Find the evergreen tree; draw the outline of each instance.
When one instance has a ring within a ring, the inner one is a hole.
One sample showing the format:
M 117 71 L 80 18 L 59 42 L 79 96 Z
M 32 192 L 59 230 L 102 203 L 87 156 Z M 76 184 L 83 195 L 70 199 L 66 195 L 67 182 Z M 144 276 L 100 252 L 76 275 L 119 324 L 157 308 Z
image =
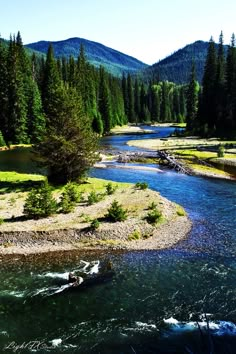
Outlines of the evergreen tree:
M 200 113 L 200 120 L 202 127 L 203 131 L 206 133 L 212 134 L 214 131 L 216 117 L 215 100 L 215 88 L 217 69 L 217 60 L 216 56 L 215 43 L 211 37 L 209 44 L 207 56 L 205 66 L 203 78 L 203 88 L 201 100 L 201 106 L 199 111 Z
M 216 127 L 218 134 L 224 131 L 225 111 L 226 100 L 225 87 L 226 82 L 225 81 L 226 73 L 226 69 L 225 56 L 223 42 L 223 33 L 221 32 L 219 39 L 218 51 L 217 62 L 216 76 L 215 91 L 215 97 L 216 107 L 215 105 L 216 114 L 215 121 Z
M 169 116 L 168 93 L 168 83 L 164 81 L 162 84 L 162 92 L 161 101 L 160 114 L 160 118 L 162 122 L 167 122 L 169 120 Z
M 226 69 L 227 82 L 226 83 L 226 100 L 227 98 L 226 114 L 225 129 L 228 133 L 229 137 L 230 136 L 236 137 L 236 54 L 235 39 L 235 35 L 233 34 L 231 38 L 231 43 L 228 50 Z
M 128 95 L 127 84 L 127 80 L 125 76 L 125 74 L 123 74 L 122 79 L 122 90 L 123 94 L 124 106 L 126 116 L 128 117 Z
M 112 126 L 112 112 L 111 107 L 110 92 L 108 86 L 108 84 L 106 80 L 104 68 L 100 67 L 100 75 L 99 96 L 99 100 L 98 105 L 101 116 L 103 122 L 104 134 L 109 133 Z
M 86 59 L 85 52 L 83 45 L 81 43 L 80 50 L 80 54 L 78 58 L 76 72 L 75 81 L 75 85 L 77 89 L 80 96 L 81 96 L 84 107 L 85 113 L 91 117 L 93 116 L 96 109 L 96 97 L 95 88 L 92 80 L 90 66 Z
M 28 108 L 28 133 L 30 140 L 31 143 L 36 143 L 42 140 L 43 137 L 46 131 L 46 121 L 44 113 L 43 114 L 42 103 L 40 93 L 36 82 L 32 80 L 31 92 L 31 96 L 29 97 Z
M 19 144 L 28 142 L 27 129 L 27 95 L 25 91 L 25 85 L 23 71 L 21 70 L 26 70 L 26 62 L 21 58 L 24 58 L 23 51 L 24 51 L 20 35 L 18 32 L 17 39 L 17 43 L 15 38 L 10 38 L 7 61 L 8 79 L 8 130 L 6 136 L 6 141 L 14 143 Z
M 52 45 L 50 44 L 48 49 L 46 62 L 45 65 L 44 75 L 42 85 L 42 96 L 43 108 L 46 115 L 49 120 L 51 118 L 50 117 L 54 115 L 55 105 L 59 100 L 58 93 L 60 90 L 61 82 L 60 77 L 58 71 L 57 63 L 54 57 L 54 54 Z
M 132 75 L 128 74 L 127 79 L 127 90 L 128 100 L 127 115 L 128 121 L 132 123 L 135 122 L 134 104 L 134 95 L 132 81 L 131 76 Z
M 5 48 L 2 43 L 1 38 L 0 40 L 0 130 L 1 130 L 4 137 L 5 138 L 7 137 L 8 133 L 8 108 L 7 110 L 8 104 L 8 89 L 7 91 L 8 86 L 7 67 L 7 52 Z
M 94 163 L 98 158 L 96 153 L 97 143 L 97 139 L 92 131 L 90 121 L 85 114 L 80 97 L 73 88 L 68 89 L 60 88 L 60 99 L 54 111 L 54 117 L 49 122 L 47 129 L 47 133 L 42 142 L 39 143 L 34 146 L 35 159 L 48 169 L 49 180 L 55 183 L 66 183 L 69 181 L 75 181 L 80 180 L 85 173 Z
M 187 89 L 187 121 L 186 119 L 187 125 L 187 130 L 192 132 L 196 123 L 195 121 L 197 116 L 198 104 L 198 98 L 199 86 L 196 80 L 195 64 L 193 62 L 192 66 L 189 83 Z
M 136 120 L 136 122 L 137 124 L 140 116 L 140 95 L 139 84 L 137 78 L 135 79 L 134 92 L 134 109 Z

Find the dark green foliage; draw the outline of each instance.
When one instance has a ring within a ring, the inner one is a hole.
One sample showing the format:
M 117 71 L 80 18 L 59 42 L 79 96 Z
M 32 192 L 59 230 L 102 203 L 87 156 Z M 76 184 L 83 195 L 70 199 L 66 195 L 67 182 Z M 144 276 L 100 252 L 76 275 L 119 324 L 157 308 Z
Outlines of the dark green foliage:
M 97 192 L 93 191 L 88 195 L 88 199 L 87 201 L 88 205 L 92 205 L 101 201 L 104 197 L 105 196 L 99 193 L 95 193 Z
M 111 205 L 111 206 L 108 210 L 108 212 L 106 216 L 107 217 L 109 221 L 113 222 L 124 221 L 127 219 L 127 210 L 122 207 L 121 204 L 119 204 L 117 200 L 114 200 Z
M 68 183 L 67 183 L 62 194 L 59 206 L 60 206 L 60 211 L 63 213 L 69 213 L 74 211 L 76 204 L 80 202 L 81 200 L 81 194 L 78 190 L 78 186 L 76 183 L 70 182 Z
M 78 189 L 78 185 L 76 183 L 70 182 L 66 184 L 64 191 L 69 197 L 70 200 L 75 203 L 79 203 L 81 200 L 81 194 Z
M 153 209 L 149 212 L 145 218 L 148 223 L 152 224 L 156 224 L 159 220 L 161 218 L 162 214 L 158 209 L 155 208 Z
M 75 181 L 79 180 L 98 158 L 96 151 L 97 145 L 97 139 L 91 129 L 90 122 L 84 113 L 80 98 L 74 89 L 61 89 L 58 93 L 60 100 L 55 102 L 53 110 L 51 113 L 46 136 L 43 141 L 35 145 L 34 150 L 36 159 L 40 160 L 40 165 L 47 167 L 49 179 L 55 183 L 66 183 L 69 181 Z
M 128 99 L 127 110 L 127 117 L 129 122 L 135 122 L 134 102 L 134 95 L 133 88 L 132 79 L 130 74 L 128 74 L 127 81 L 127 95 Z
M 236 134 L 236 83 L 236 56 L 234 38 L 234 34 L 232 37 L 231 44 L 228 50 L 227 57 L 225 60 L 225 48 L 223 45 L 223 34 L 221 33 L 218 47 L 218 51 L 216 54 L 216 47 L 214 41 L 210 39 L 203 79 L 203 87 L 199 99 L 198 115 L 196 123 L 196 129 L 193 129 L 199 134 L 205 136 L 215 136 L 235 138 Z
M 154 202 L 152 202 L 148 205 L 148 209 L 151 210 L 155 210 L 157 208 L 157 204 Z
M 62 84 L 59 73 L 57 63 L 54 57 L 54 53 L 52 45 L 49 45 L 49 47 L 47 53 L 47 57 L 45 65 L 42 86 L 41 88 L 42 92 L 42 98 L 44 111 L 48 118 L 49 120 L 54 114 L 55 110 L 55 106 L 60 99 L 60 87 Z
M 104 131 L 103 125 L 103 121 L 102 121 L 100 113 L 98 113 L 93 119 L 92 123 L 92 127 L 94 131 L 95 132 L 99 134 L 101 137 Z
M 51 187 L 49 186 L 47 182 L 46 181 L 43 185 L 37 188 L 33 189 L 32 190 L 28 195 L 25 202 L 24 207 L 24 213 L 28 218 L 32 218 L 36 219 L 40 218 L 47 217 L 57 212 L 58 206 L 56 200 L 53 198 L 52 193 Z
M 0 132 L 0 146 L 5 146 L 6 144 L 3 136 L 1 130 Z
M 110 92 L 107 81 L 105 75 L 106 75 L 104 70 L 101 66 L 100 70 L 100 74 L 99 95 L 99 103 L 98 107 L 103 123 L 104 133 L 109 133 L 112 126 L 112 112 L 111 105 Z
M 75 208 L 76 203 L 71 200 L 69 194 L 65 191 L 64 191 L 61 197 L 60 203 L 59 204 L 60 212 L 65 213 L 65 214 L 73 212 Z
M 224 145 L 220 144 L 218 150 L 217 155 L 219 158 L 223 158 L 225 153 L 225 149 Z
M 114 194 L 117 188 L 117 186 L 111 184 L 113 183 L 109 182 L 105 187 L 106 187 L 106 191 L 107 195 L 111 195 Z
M 149 187 L 148 184 L 149 183 L 143 182 L 137 182 L 135 185 L 136 188 L 143 190 L 147 189 Z
M 100 222 L 96 219 L 94 219 L 91 223 L 90 227 L 92 231 L 93 230 L 94 231 L 98 229 L 100 225 Z
M 208 42 L 201 41 L 197 41 L 190 44 L 181 49 L 177 50 L 175 53 L 168 56 L 164 59 L 160 61 L 145 69 L 143 74 L 146 81 L 155 78 L 155 82 L 162 81 L 166 81 L 173 82 L 177 84 L 185 84 L 189 82 L 189 78 L 191 71 L 193 59 L 195 63 L 196 73 L 196 81 L 202 83 L 204 68 L 208 50 Z M 227 50 L 227 46 L 224 46 L 224 49 Z M 216 49 L 218 47 L 216 44 Z
M 193 64 L 189 82 L 187 89 L 187 97 L 186 101 L 187 111 L 187 115 L 186 119 L 187 125 L 187 130 L 189 131 L 193 131 L 195 124 L 196 126 L 196 122 L 198 107 L 198 98 L 199 86 L 196 80 L 195 67 L 194 62 Z

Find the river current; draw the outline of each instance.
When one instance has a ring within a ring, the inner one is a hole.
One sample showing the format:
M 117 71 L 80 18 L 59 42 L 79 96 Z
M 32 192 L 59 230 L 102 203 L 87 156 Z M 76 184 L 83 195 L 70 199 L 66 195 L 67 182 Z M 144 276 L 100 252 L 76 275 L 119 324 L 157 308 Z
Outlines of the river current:
M 151 188 L 160 192 L 163 196 L 184 206 L 193 222 L 193 228 L 188 238 L 171 249 L 161 251 L 119 252 L 112 254 L 105 252 L 80 253 L 76 252 L 34 257 L 28 263 L 20 257 L 14 261 L 6 259 L 0 263 L 0 352 L 41 353 L 186 353 L 236 353 L 236 187 L 236 182 L 188 176 L 165 170 L 163 174 L 151 171 L 111 169 L 93 169 L 90 173 L 94 177 L 126 182 L 147 182 Z M 60 292 L 66 285 L 67 272 L 78 270 L 83 273 L 96 273 L 108 260 L 112 261 L 115 275 L 106 282 L 94 285 L 77 292 Z M 132 139 L 143 139 L 147 136 L 109 136 L 103 140 L 103 146 L 120 150 L 127 150 L 126 141 Z M 164 137 L 171 133 L 171 128 L 157 128 L 157 132 L 149 137 Z

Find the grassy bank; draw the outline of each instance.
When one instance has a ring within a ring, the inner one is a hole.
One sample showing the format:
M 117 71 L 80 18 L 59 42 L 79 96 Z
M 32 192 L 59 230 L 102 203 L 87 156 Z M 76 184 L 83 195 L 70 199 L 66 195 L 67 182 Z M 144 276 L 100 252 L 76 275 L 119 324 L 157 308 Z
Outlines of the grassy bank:
M 140 147 L 147 149 L 158 150 L 166 150 L 179 159 L 196 174 L 209 177 L 232 178 L 236 177 L 236 141 L 221 141 L 218 139 L 202 139 L 195 137 L 177 138 L 179 137 L 169 137 L 171 138 L 155 139 L 135 140 L 128 142 L 128 145 Z M 220 145 L 224 145 L 226 147 L 224 157 L 218 158 L 218 150 Z

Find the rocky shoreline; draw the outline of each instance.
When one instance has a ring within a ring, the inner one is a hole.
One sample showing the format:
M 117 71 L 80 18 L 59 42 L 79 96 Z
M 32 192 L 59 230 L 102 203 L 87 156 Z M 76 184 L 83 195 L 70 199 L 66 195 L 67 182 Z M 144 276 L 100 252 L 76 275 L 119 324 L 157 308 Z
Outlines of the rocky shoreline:
M 191 229 L 191 222 L 187 216 L 179 213 L 179 207 L 165 198 L 159 195 L 159 193 L 151 190 L 134 190 L 134 186 L 126 189 L 117 191 L 114 196 L 109 196 L 104 200 L 91 206 L 78 206 L 73 214 L 61 215 L 57 215 L 46 219 L 18 221 L 14 223 L 5 223 L 0 226 L 0 255 L 19 254 L 36 254 L 55 251 L 78 250 L 98 250 L 102 249 L 115 250 L 141 250 L 162 249 L 171 247 L 183 239 L 187 237 Z M 81 212 L 86 210 L 86 214 L 93 218 L 98 217 L 102 218 L 108 206 L 114 198 L 124 205 L 128 210 L 128 219 L 123 222 L 111 223 L 104 219 L 100 224 L 99 229 L 94 231 L 90 230 L 90 222 L 81 222 Z M 149 224 L 145 219 L 150 202 L 155 202 L 162 213 L 163 217 L 161 221 L 155 225 Z M 59 229 L 55 225 L 60 225 Z

